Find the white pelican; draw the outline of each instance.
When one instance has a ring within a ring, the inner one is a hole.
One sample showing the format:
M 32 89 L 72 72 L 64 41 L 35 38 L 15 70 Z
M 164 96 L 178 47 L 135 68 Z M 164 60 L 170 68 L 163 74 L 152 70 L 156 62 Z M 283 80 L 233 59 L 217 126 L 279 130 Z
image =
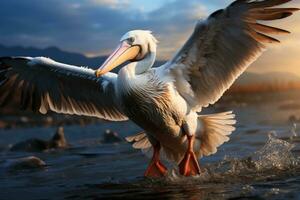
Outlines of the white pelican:
M 144 150 L 153 149 L 153 156 L 144 176 L 155 177 L 166 175 L 167 169 L 159 159 L 162 151 L 168 159 L 177 163 L 181 174 L 187 176 L 199 174 L 200 170 L 198 158 L 216 153 L 217 147 L 229 140 L 229 136 L 234 129 L 235 120 L 233 112 L 227 112 L 209 115 L 198 115 L 202 108 L 215 103 L 232 84 L 237 77 L 263 52 L 266 43 L 275 43 L 280 42 L 267 34 L 289 33 L 288 31 L 258 23 L 258 20 L 272 20 L 284 18 L 290 16 L 297 8 L 271 8 L 292 0 L 237 0 L 225 9 L 219 10 L 210 15 L 206 20 L 198 22 L 191 36 L 182 48 L 170 61 L 157 68 L 151 68 L 156 58 L 157 41 L 150 31 L 136 30 L 128 32 L 121 38 L 120 45 L 98 70 L 68 65 L 56 62 L 50 59 L 41 57 L 5 57 L 0 59 L 0 104 L 11 100 L 16 91 L 21 91 L 20 102 L 21 108 L 36 111 L 45 114 L 50 110 L 59 113 L 92 116 L 114 121 L 131 120 L 146 131 L 126 139 L 133 143 L 133 147 Z M 126 61 L 130 62 L 116 74 L 109 72 Z

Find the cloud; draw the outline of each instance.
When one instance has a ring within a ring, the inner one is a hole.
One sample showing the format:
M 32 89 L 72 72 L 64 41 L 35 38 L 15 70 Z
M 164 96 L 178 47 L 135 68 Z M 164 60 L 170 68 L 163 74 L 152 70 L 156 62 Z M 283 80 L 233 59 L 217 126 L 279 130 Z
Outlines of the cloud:
M 87 2 L 85 3 L 91 3 L 95 5 L 96 6 L 103 6 L 108 7 L 114 9 L 119 9 L 125 6 L 129 6 L 130 3 L 129 0 L 90 0 Z
M 0 11 L 2 16 L 0 20 L 1 27 L 0 32 L 0 43 L 8 45 L 18 45 L 42 47 L 53 46 L 57 46 L 65 50 L 74 51 L 94 55 L 106 53 L 116 45 L 120 37 L 129 30 L 134 29 L 151 29 L 161 41 L 160 52 L 165 57 L 175 50 L 182 41 L 183 37 L 188 35 L 187 33 L 191 31 L 197 18 L 207 14 L 205 7 L 199 4 L 197 0 L 193 0 L 186 2 L 178 0 L 174 1 L 168 1 L 156 10 L 147 13 L 137 9 L 127 0 L 48 0 L 46 4 L 36 0 L 28 0 L 24 1 L 14 0 L 5 0 L 0 2 Z
M 150 3 L 140 0 L 47 0 L 46 3 L 39 0 L 28 0 L 24 1 L 16 0 L 0 0 L 0 11 L 1 15 L 0 22 L 1 26 L 0 31 L 0 43 L 11 46 L 18 45 L 40 47 L 56 46 L 64 50 L 83 53 L 87 55 L 107 55 L 117 44 L 121 36 L 128 31 L 134 29 L 151 29 L 160 42 L 158 48 L 159 59 L 168 59 L 182 46 L 191 33 L 197 20 L 205 17 L 215 10 L 223 8 L 233 0 L 191 0 L 187 1 L 177 0 L 154 0 L 150 2 L 157 4 L 149 9 L 140 9 L 146 6 L 150 7 Z M 252 66 L 250 70 L 258 71 L 279 70 L 283 66 L 289 65 L 290 70 L 295 69 L 298 64 L 296 60 L 299 50 L 300 27 L 294 25 L 300 21 L 300 15 L 296 14 L 295 16 L 284 21 L 279 21 L 271 24 L 291 30 L 292 34 L 289 36 L 279 37 L 282 41 L 282 45 L 275 47 L 271 47 L 271 50 L 267 52 Z M 289 6 L 300 7 L 300 2 L 295 2 Z

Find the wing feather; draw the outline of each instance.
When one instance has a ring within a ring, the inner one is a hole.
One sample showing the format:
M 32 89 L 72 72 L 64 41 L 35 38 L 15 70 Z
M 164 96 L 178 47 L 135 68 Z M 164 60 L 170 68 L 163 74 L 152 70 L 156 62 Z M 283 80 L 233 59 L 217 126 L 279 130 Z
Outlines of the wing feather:
M 265 25 L 258 23 L 258 20 L 273 20 L 285 18 L 293 14 L 299 8 L 270 8 L 290 1 L 292 0 L 237 0 L 225 9 L 218 10 L 212 14 L 204 21 L 199 21 L 189 39 L 173 59 L 161 67 L 162 71 L 170 75 L 174 78 L 176 87 L 178 91 L 185 99 L 193 109 L 200 111 L 202 107 L 205 107 L 216 102 L 232 84 L 240 74 L 244 72 L 250 64 L 258 58 L 265 49 L 265 44 L 270 43 L 278 43 L 280 41 L 267 34 L 274 34 L 289 33 L 288 31 L 278 28 Z
M 267 34 L 287 34 L 291 33 L 289 31 L 278 28 L 265 25 L 257 23 L 249 23 L 249 26 L 253 29 L 258 32 L 263 32 Z
M 118 102 L 116 91 L 116 85 L 117 75 L 112 73 L 105 75 L 100 78 L 96 78 L 92 69 L 85 68 L 59 63 L 47 58 L 39 57 L 34 58 L 26 57 L 2 57 L 0 60 L 0 85 L 0 105 L 3 106 L 14 99 L 18 97 L 17 93 L 20 92 L 18 101 L 21 109 L 27 109 L 45 114 L 49 111 L 53 111 L 59 113 L 92 116 L 104 119 L 116 121 L 127 120 L 126 116 L 122 111 Z

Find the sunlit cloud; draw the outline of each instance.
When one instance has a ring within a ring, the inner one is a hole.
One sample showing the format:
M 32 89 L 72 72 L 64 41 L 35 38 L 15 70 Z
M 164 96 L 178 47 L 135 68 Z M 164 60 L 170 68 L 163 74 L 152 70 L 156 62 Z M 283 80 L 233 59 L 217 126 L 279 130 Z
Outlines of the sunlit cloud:
M 91 3 L 98 6 L 104 6 L 115 9 L 119 9 L 127 6 L 131 3 L 130 2 L 129 0 L 88 0 L 89 1 L 86 3 Z
M 28 0 L 24 1 L 14 0 L 2 0 L 0 3 L 0 9 L 1 15 L 0 22 L 1 26 L 0 33 L 0 44 L 11 46 L 19 45 L 43 48 L 50 46 L 55 46 L 68 51 L 77 52 L 92 56 L 107 55 L 114 49 L 122 35 L 128 31 L 134 29 L 143 29 L 152 30 L 154 35 L 158 38 L 159 42 L 158 49 L 158 59 L 168 59 L 173 56 L 178 49 L 182 46 L 192 32 L 195 24 L 198 19 L 205 19 L 209 14 L 218 9 L 223 8 L 233 0 L 191 0 L 187 1 L 177 0 L 155 0 L 151 1 L 133 0 L 48 0 L 47 4 L 43 4 L 38 0 Z M 290 30 L 293 34 L 277 37 L 283 42 L 279 45 L 270 47 L 269 49 L 257 62 L 253 64 L 249 70 L 258 72 L 288 70 L 292 72 L 296 72 L 300 75 L 298 56 L 300 48 L 300 26 L 295 25 L 300 23 L 300 12 L 288 19 L 270 23 L 273 25 Z M 294 1 L 294 3 L 286 4 L 286 7 L 291 6 L 300 7 L 300 1 Z

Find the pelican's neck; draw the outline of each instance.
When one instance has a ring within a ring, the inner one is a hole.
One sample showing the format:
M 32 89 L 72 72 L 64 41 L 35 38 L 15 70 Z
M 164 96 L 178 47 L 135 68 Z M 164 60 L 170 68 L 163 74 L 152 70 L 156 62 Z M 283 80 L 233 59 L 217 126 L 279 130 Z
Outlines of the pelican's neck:
M 121 78 L 126 79 L 130 79 L 135 78 L 136 75 L 140 75 L 146 73 L 153 65 L 155 61 L 156 57 L 156 52 L 154 51 L 150 52 L 149 52 L 145 58 L 139 61 L 134 62 L 130 63 L 121 69 L 119 73 L 120 77 Z
M 134 63 L 135 69 L 134 68 L 135 72 L 135 76 L 136 75 L 142 74 L 148 71 L 153 65 L 155 61 L 156 57 L 156 51 L 150 51 L 146 56 L 145 58 L 141 60 Z
M 131 90 L 129 89 L 137 86 L 135 85 L 139 84 L 136 82 L 137 75 L 141 75 L 147 72 L 153 65 L 155 61 L 156 57 L 156 44 L 154 44 L 149 46 L 149 52 L 146 56 L 146 57 L 139 61 L 130 63 L 124 67 L 119 71 L 119 77 L 118 79 L 120 90 L 123 90 L 125 92 Z

